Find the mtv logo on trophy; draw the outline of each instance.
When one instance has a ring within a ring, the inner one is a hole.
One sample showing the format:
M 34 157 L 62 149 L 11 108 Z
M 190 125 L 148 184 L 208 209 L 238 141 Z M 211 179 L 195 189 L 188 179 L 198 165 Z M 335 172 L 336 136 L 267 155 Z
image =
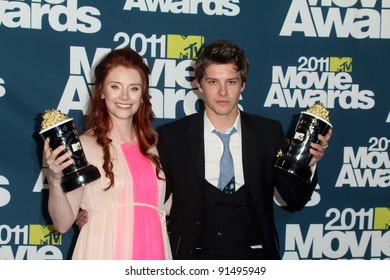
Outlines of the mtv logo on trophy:
M 42 121 L 40 134 L 44 140 L 49 137 L 50 139 L 49 147 L 53 150 L 61 145 L 65 145 L 67 149 L 58 155 L 59 156 L 63 155 L 67 150 L 72 152 L 71 158 L 74 160 L 74 163 L 63 170 L 63 176 L 61 180 L 61 187 L 65 193 L 69 192 L 83 186 L 100 178 L 100 173 L 98 168 L 88 163 L 85 156 L 74 121 L 59 110 L 45 110 Z
M 317 103 L 305 111 L 301 112 L 299 119 L 296 125 L 292 140 L 287 152 L 285 154 L 280 150 L 277 156 L 277 159 L 274 166 L 277 170 L 286 175 L 294 178 L 302 182 L 309 182 L 312 175 L 312 172 L 309 164 L 312 158 L 310 151 L 310 142 L 319 143 L 318 135 L 326 135 L 328 131 L 332 126 L 329 119 L 329 113 L 323 105 L 322 103 Z

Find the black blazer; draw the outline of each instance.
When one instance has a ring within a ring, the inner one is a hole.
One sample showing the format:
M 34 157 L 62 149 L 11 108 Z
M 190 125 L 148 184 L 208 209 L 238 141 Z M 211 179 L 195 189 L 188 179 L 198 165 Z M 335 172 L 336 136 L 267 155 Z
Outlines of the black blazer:
M 205 172 L 204 147 L 204 110 L 158 128 L 159 136 L 158 149 L 163 169 L 167 179 L 167 197 L 173 193 L 173 202 L 168 223 L 168 230 L 174 259 L 193 259 L 196 246 L 202 224 L 202 215 L 204 199 Z M 267 259 L 280 259 L 277 235 L 274 218 L 273 205 L 274 186 L 276 187 L 283 199 L 287 204 L 286 209 L 290 211 L 301 210 L 310 199 L 316 184 L 316 173 L 311 184 L 303 184 L 292 180 L 276 172 L 273 166 L 279 149 L 285 149 L 286 141 L 281 124 L 277 121 L 258 116 L 248 114 L 240 111 L 241 119 L 243 169 L 249 207 L 254 220 L 258 236 L 262 243 L 264 250 Z

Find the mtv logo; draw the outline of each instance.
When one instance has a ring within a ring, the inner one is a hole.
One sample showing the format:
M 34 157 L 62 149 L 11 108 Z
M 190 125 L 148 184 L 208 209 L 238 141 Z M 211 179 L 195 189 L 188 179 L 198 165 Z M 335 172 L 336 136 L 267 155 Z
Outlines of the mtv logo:
M 296 132 L 295 131 L 294 138 L 295 139 L 296 139 L 300 141 L 303 141 L 305 136 L 305 135 L 304 133 Z
M 350 57 L 340 57 L 342 58 L 336 57 L 330 57 L 330 62 L 329 71 L 332 72 L 352 72 L 352 58 Z
M 61 245 L 62 243 L 62 235 L 56 231 L 52 225 L 46 225 L 48 226 L 32 224 L 29 228 L 29 244 L 32 245 Z
M 390 228 L 390 208 L 380 207 L 381 208 L 377 207 L 379 208 L 375 208 L 374 217 L 374 222 L 373 229 L 378 230 L 389 230 Z
M 178 59 L 197 59 L 197 54 L 199 50 L 204 43 L 204 37 L 202 36 L 192 35 L 186 36 L 174 34 L 168 34 L 167 37 L 167 55 L 166 53 L 167 58 Z
M 82 149 L 81 143 L 79 142 L 71 144 L 72 150 L 74 152 L 76 152 Z

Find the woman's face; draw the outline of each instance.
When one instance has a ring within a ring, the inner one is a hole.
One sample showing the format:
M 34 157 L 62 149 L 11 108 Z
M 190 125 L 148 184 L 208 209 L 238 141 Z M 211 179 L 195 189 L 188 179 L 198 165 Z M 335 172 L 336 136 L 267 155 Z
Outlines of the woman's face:
M 142 94 L 143 82 L 141 76 L 138 71 L 132 68 L 127 68 L 123 66 L 117 66 L 110 71 L 105 80 L 103 88 L 103 93 L 101 98 L 105 100 L 106 106 L 111 118 L 115 121 L 131 120 L 140 107 L 142 103 Z

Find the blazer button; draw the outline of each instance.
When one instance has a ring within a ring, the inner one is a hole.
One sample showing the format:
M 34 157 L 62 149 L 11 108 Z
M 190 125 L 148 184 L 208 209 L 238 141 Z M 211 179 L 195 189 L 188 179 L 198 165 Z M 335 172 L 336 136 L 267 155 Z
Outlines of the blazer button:
M 196 221 L 196 225 L 199 226 L 201 225 L 201 221 Z
M 218 232 L 217 235 L 219 236 L 223 236 L 222 232 Z

